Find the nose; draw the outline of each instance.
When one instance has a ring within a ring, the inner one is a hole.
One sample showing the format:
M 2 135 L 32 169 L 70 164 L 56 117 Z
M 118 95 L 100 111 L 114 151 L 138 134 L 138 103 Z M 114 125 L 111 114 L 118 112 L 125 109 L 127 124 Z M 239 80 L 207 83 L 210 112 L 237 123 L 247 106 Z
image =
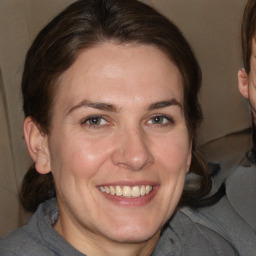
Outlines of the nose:
M 141 131 L 138 129 L 131 129 L 125 132 L 122 132 L 117 140 L 116 146 L 112 156 L 112 159 L 115 165 L 118 165 L 131 170 L 138 171 L 151 164 L 154 162 L 154 158 L 151 152 L 150 144 L 147 140 L 146 136 L 143 131 Z

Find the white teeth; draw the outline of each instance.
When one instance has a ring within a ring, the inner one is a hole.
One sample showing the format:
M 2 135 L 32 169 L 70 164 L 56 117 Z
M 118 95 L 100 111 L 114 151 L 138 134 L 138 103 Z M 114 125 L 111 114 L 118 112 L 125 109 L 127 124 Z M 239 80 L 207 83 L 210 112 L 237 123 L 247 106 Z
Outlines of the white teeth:
M 123 195 L 123 191 L 120 186 L 117 186 L 116 189 L 116 195 L 118 196 L 122 196 Z
M 134 186 L 132 189 L 132 197 L 138 197 L 142 194 L 141 193 L 139 186 Z
M 103 192 L 105 192 L 106 191 L 104 187 L 100 186 L 100 190 Z
M 141 187 L 141 196 L 144 196 L 146 193 L 146 189 L 144 185 L 142 186 Z
M 110 191 L 109 187 L 105 186 L 104 188 L 106 193 L 108 193 L 109 195 Z
M 128 186 L 124 186 L 123 189 L 123 196 L 126 197 L 131 197 L 132 193 L 132 189 Z
M 110 193 L 111 195 L 115 195 L 115 190 L 113 186 L 108 187 L 110 188 Z
M 103 192 L 113 195 L 121 196 L 129 198 L 132 197 L 137 197 L 144 196 L 152 191 L 153 187 L 150 185 L 143 185 L 141 186 L 132 186 L 134 187 L 126 186 L 122 186 L 124 187 L 118 186 L 100 186 L 100 190 Z
M 145 191 L 146 194 L 149 194 L 152 189 L 152 186 L 148 185 L 147 184 Z

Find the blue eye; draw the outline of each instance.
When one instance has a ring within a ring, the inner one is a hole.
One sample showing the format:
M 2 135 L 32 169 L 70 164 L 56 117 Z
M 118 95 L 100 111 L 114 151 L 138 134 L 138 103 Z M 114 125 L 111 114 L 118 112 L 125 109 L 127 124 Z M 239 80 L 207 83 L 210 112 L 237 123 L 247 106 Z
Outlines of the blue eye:
M 172 122 L 171 118 L 165 116 L 159 115 L 155 115 L 157 116 L 153 116 L 152 119 L 151 117 L 148 123 L 150 124 L 157 125 L 163 125 L 173 123 L 173 120 Z
M 99 116 L 92 116 L 88 118 L 82 122 L 82 124 L 86 124 L 92 126 L 99 126 L 107 124 L 107 121 L 103 118 Z

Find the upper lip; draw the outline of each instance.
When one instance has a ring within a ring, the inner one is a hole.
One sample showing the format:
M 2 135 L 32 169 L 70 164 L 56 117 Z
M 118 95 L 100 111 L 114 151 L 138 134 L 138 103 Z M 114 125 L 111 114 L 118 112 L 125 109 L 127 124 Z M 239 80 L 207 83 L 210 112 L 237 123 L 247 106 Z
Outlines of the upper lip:
M 145 180 L 137 181 L 126 181 L 122 180 L 122 181 L 109 182 L 100 184 L 97 186 L 132 186 L 130 187 L 137 186 L 148 185 L 155 186 L 160 184 L 154 181 Z

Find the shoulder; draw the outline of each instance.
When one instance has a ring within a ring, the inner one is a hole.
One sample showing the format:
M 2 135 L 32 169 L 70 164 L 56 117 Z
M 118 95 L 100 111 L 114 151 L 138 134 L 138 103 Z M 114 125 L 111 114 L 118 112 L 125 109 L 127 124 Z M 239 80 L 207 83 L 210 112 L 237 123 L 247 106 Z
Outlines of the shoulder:
M 185 207 L 181 210 L 195 222 L 208 228 L 214 231 L 222 236 L 238 251 L 240 255 L 253 256 L 255 255 L 256 245 L 256 236 L 255 232 L 241 216 L 235 211 L 226 195 L 214 205 L 198 209 L 193 209 Z
M 181 212 L 177 211 L 173 218 L 169 221 L 160 239 L 158 247 L 162 247 L 162 252 L 158 255 L 168 255 L 173 248 L 175 248 L 174 255 L 191 256 L 202 256 L 209 255 L 207 256 L 237 255 L 235 251 L 231 245 L 221 236 L 212 230 L 199 224 L 194 222 L 187 216 Z
M 40 241 L 38 241 L 34 238 L 29 233 L 26 227 L 27 226 L 25 226 L 15 230 L 7 236 L 4 238 L 0 240 L 0 255 L 3 256 L 36 256 L 34 255 L 40 256 L 47 255 L 51 256 L 54 255 L 43 246 L 40 243 Z
M 211 252 L 212 250 L 212 255 L 220 255 L 218 256 L 225 255 L 238 255 L 238 254 L 235 248 L 223 237 L 219 234 L 212 230 L 198 223 L 196 223 L 195 226 L 195 228 L 200 234 L 204 240 L 205 248 L 210 247 Z
M 173 228 L 179 229 L 179 226 L 182 226 L 182 232 L 179 234 L 184 237 L 185 246 L 189 252 L 194 250 L 196 255 L 209 255 L 207 256 L 214 255 L 237 255 L 234 249 L 227 240 L 220 235 L 214 231 L 202 225 L 191 220 L 190 218 L 180 211 L 178 211 L 176 215 L 177 220 L 174 219 Z M 198 249 L 194 248 L 198 246 Z
M 229 201 L 231 205 L 236 212 L 255 232 L 256 230 L 256 198 L 256 166 L 252 164 L 245 166 L 238 166 L 236 170 L 227 178 L 226 183 L 226 194 Z
M 51 212 L 52 208 L 47 206 L 54 201 L 52 200 L 44 203 L 38 207 L 37 211 L 33 214 L 28 223 L 28 224 L 17 229 L 12 232 L 4 238 L 0 240 L 0 256 L 45 256 L 45 255 L 50 256 L 57 255 L 51 249 L 50 251 L 47 241 L 43 238 L 49 236 L 53 232 L 50 221 L 47 221 L 47 217 L 49 219 L 51 218 L 43 212 L 44 208 L 49 209 Z
M 28 224 L 14 231 L 0 241 L 0 256 L 48 256 L 65 255 L 82 256 L 83 254 L 78 251 L 73 247 L 61 236 L 54 230 L 53 226 L 55 222 L 58 217 L 58 208 L 57 203 L 55 198 L 53 198 L 47 201 L 46 201 L 40 205 L 37 210 L 32 216 Z

